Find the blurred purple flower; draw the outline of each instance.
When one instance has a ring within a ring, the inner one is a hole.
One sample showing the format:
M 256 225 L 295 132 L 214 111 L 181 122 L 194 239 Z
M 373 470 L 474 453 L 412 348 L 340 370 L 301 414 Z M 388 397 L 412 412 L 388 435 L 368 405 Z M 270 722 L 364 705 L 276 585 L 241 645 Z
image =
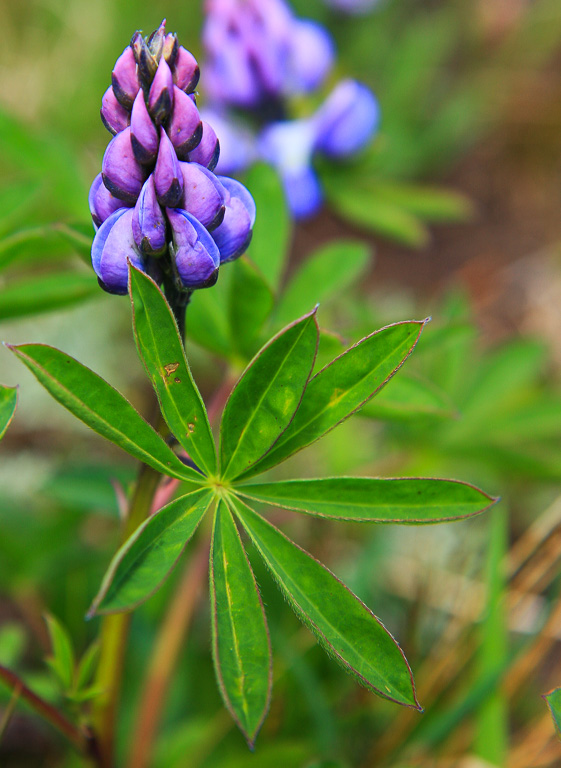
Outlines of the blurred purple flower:
M 379 108 L 376 99 L 367 87 L 353 80 L 341 81 L 311 117 L 294 120 L 289 119 L 290 96 L 311 91 L 321 85 L 332 65 L 334 56 L 333 45 L 328 33 L 315 22 L 297 19 L 283 0 L 207 0 L 203 40 L 207 54 L 206 73 L 209 79 L 211 103 L 204 111 L 204 116 L 213 126 L 220 144 L 220 155 L 215 169 L 220 173 L 238 173 L 260 159 L 275 167 L 281 177 L 291 211 L 296 218 L 304 218 L 314 214 L 320 207 L 322 199 L 321 187 L 313 167 L 313 155 L 322 154 L 333 159 L 343 159 L 364 148 L 376 132 L 379 121 Z M 246 123 L 241 118 L 242 109 L 245 113 Z
M 174 280 L 177 289 L 189 291 L 215 284 L 221 262 L 230 261 L 242 254 L 249 241 L 255 216 L 255 207 L 249 192 L 236 181 L 233 190 L 228 185 L 229 179 L 220 179 L 212 172 L 219 157 L 220 147 L 213 125 L 201 120 L 194 93 L 199 77 L 198 65 L 192 54 L 178 44 L 176 35 L 165 33 L 165 21 L 146 39 L 138 31 L 115 65 L 112 76 L 112 85 L 103 96 L 101 114 L 103 123 L 113 135 L 104 155 L 101 174 L 96 177 L 90 190 L 89 203 L 96 232 L 92 248 L 92 264 L 102 287 L 111 293 L 122 294 L 127 292 L 128 261 L 149 273 L 160 283 L 165 277 Z M 220 232 L 214 239 L 210 232 Z M 229 223 L 223 227 L 226 215 Z
M 331 38 L 321 25 L 308 21 L 301 21 L 295 18 L 284 0 L 206 0 L 206 19 L 203 31 L 203 41 L 207 55 L 205 70 L 207 90 L 212 101 L 233 106 L 257 109 L 295 93 L 306 92 L 317 87 L 329 73 L 333 62 L 334 52 Z

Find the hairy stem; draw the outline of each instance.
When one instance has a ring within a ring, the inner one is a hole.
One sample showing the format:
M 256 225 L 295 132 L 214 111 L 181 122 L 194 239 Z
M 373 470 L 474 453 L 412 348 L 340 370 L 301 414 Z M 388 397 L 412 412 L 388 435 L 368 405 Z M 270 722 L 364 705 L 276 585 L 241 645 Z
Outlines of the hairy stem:
M 14 672 L 0 665 L 0 680 L 14 691 L 14 705 L 20 697 L 45 720 L 57 730 L 81 753 L 101 765 L 97 754 L 96 743 L 91 733 L 78 727 L 56 708 L 33 692 Z

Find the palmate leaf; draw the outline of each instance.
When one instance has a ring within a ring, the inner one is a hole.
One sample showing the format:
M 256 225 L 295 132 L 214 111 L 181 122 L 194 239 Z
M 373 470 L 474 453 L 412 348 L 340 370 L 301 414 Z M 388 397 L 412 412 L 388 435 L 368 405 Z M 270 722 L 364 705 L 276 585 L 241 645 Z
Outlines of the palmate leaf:
M 229 294 L 228 310 L 231 340 L 234 350 L 245 359 L 252 358 L 257 348 L 257 340 L 262 327 L 272 311 L 274 304 L 274 297 L 272 291 L 262 275 L 252 262 L 246 257 L 241 257 L 232 271 Z M 304 311 L 310 307 L 310 301 L 308 301 Z M 302 313 L 297 313 L 291 317 L 296 317 Z
M 180 497 L 164 507 L 145 521 L 129 538 L 115 555 L 104 578 L 100 589 L 91 606 L 87 616 L 131 610 L 152 595 L 161 585 L 172 569 L 187 543 L 193 535 L 213 499 L 209 489 L 201 489 Z
M 175 320 L 166 299 L 154 281 L 143 272 L 130 266 L 130 290 L 133 313 L 133 327 L 138 352 L 157 395 L 163 415 L 173 434 L 197 465 L 210 475 L 216 472 L 216 451 L 206 410 L 200 394 L 194 382 Z
M 543 697 L 547 704 L 550 711 L 557 734 L 561 737 L 561 688 L 556 688 L 543 695 Z
M 8 283 L 0 292 L 0 320 L 33 315 L 51 311 L 83 302 L 88 299 L 99 295 L 99 285 L 92 274 L 75 271 L 63 271 L 24 279 Z
M 18 346 L 7 345 L 30 370 L 55 399 L 96 432 L 110 440 L 136 458 L 162 473 L 181 479 L 200 481 L 201 475 L 181 462 L 156 431 L 147 423 L 126 398 L 95 373 L 68 355 L 47 345 L 37 344 L 26 344 Z
M 275 316 L 279 324 L 285 325 L 293 318 L 303 314 L 312 302 L 321 303 L 344 292 L 366 268 L 370 260 L 370 248 L 363 243 L 349 240 L 342 240 L 330 243 L 320 248 L 304 261 L 284 290 Z
M 375 394 L 391 377 L 410 354 L 417 342 L 426 321 L 411 321 L 388 326 L 368 336 L 339 356 L 311 379 L 293 420 L 270 451 L 259 461 L 240 475 L 240 479 L 253 476 L 274 466 L 298 451 L 314 442 L 351 415 Z
M 3 437 L 14 416 L 17 404 L 17 387 L 9 387 L 0 385 L 0 439 Z
M 230 511 L 224 503 L 220 503 L 215 516 L 210 564 L 210 582 L 214 663 L 221 693 L 227 707 L 252 748 L 269 706 L 272 681 L 272 659 L 269 636 L 263 606 L 255 579 Z
M 403 705 L 420 709 L 416 696 L 411 670 L 400 647 L 374 614 L 339 580 L 324 566 L 238 499 L 234 498 L 231 503 L 236 513 L 285 597 L 302 622 L 313 632 L 324 649 L 348 672 L 367 688 L 382 697 Z
M 364 522 L 415 524 L 428 524 L 458 520 L 482 513 L 498 501 L 471 485 L 458 481 L 438 479 L 410 478 L 387 479 L 373 478 L 325 478 L 323 479 L 293 480 L 270 483 L 237 486 L 236 491 L 245 497 L 286 509 L 301 511 L 319 517 Z
M 248 255 L 262 273 L 272 291 L 276 293 L 288 257 L 291 234 L 291 219 L 281 182 L 276 172 L 267 164 L 256 164 L 248 172 L 245 182 L 255 201 L 259 213 L 255 223 Z
M 313 367 L 317 350 L 319 331 L 314 310 L 282 331 L 264 346 L 246 369 L 230 396 L 224 410 L 221 425 L 221 475 L 223 479 L 231 479 L 242 473 L 268 451 L 289 424 L 300 402 Z

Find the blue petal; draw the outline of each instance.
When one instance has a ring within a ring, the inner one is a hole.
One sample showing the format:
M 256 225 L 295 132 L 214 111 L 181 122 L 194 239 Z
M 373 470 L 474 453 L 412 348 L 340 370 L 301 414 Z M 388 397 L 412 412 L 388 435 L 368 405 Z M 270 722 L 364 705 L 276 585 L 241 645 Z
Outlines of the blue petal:
M 369 88 L 353 80 L 345 80 L 338 85 L 316 113 L 313 119 L 316 129 L 315 149 L 333 157 L 346 157 L 356 152 L 365 146 L 378 128 L 380 117 L 379 105 Z
M 145 269 L 145 262 L 136 249 L 132 229 L 132 223 L 133 209 L 118 210 L 106 220 L 96 235 L 92 248 L 92 264 L 103 288 L 111 293 L 122 295 L 127 293 L 128 275 L 128 260 L 139 269 Z
M 220 261 L 220 253 L 216 244 L 206 229 L 194 216 L 182 209 L 167 209 L 167 214 L 173 233 L 175 269 L 183 285 L 189 288 L 200 288 L 208 286 L 215 282 Z
M 323 26 L 312 21 L 305 20 L 299 21 L 294 20 L 292 30 L 292 41 L 288 67 L 288 75 L 286 89 L 287 93 L 298 91 L 308 92 L 318 87 L 329 73 L 333 64 L 335 53 L 333 42 L 331 36 Z

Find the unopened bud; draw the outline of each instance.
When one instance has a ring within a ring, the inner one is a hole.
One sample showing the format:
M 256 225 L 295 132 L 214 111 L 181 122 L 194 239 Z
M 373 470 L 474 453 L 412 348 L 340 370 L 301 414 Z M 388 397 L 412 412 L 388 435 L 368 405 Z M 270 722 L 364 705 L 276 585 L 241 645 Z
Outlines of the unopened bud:
M 102 98 L 102 106 L 100 112 L 102 121 L 107 130 L 114 135 L 123 130 L 130 124 L 130 112 L 122 106 L 116 98 L 114 92 L 113 87 L 109 87 Z
M 162 56 L 150 88 L 148 98 L 148 109 L 153 119 L 157 125 L 161 124 L 170 114 L 173 104 L 173 79 L 171 71 L 165 59 Z
M 179 209 L 168 209 L 167 214 L 172 229 L 174 268 L 182 286 L 186 288 L 198 288 L 209 287 L 215 283 L 218 276 L 218 270 L 220 263 L 220 253 L 214 241 L 207 231 L 197 219 L 186 211 Z
M 220 225 L 223 220 L 225 211 L 225 203 L 227 195 L 225 188 L 213 173 L 197 163 L 180 163 L 183 179 L 183 194 L 181 207 L 193 215 L 210 231 Z
M 164 253 L 167 245 L 166 230 L 166 221 L 157 200 L 154 184 L 154 176 L 150 175 L 143 187 L 135 207 L 132 219 L 132 229 L 135 242 L 140 251 L 147 255 L 158 256 Z
M 114 92 L 116 98 L 124 108 L 130 110 L 140 87 L 137 72 L 136 60 L 133 52 L 129 45 L 118 59 L 112 73 L 112 85 Z
M 104 155 L 102 166 L 103 183 L 114 196 L 131 204 L 135 203 L 142 188 L 146 175 L 144 169 L 137 161 L 133 151 L 131 140 L 131 129 L 128 127 L 116 135 L 109 144 Z
M 154 180 L 157 197 L 160 204 L 167 207 L 174 207 L 178 205 L 181 199 L 183 192 L 183 176 L 181 170 L 180 164 L 173 146 L 163 127 L 160 127 L 160 143 L 157 160 L 154 172 Z
M 122 200 L 113 196 L 105 186 L 103 182 L 101 173 L 96 176 L 91 186 L 89 194 L 89 206 L 95 228 L 99 228 L 104 221 L 113 213 L 117 210 L 121 208 L 127 207 L 127 204 Z
M 239 257 L 246 251 L 251 239 L 253 226 L 256 212 L 254 200 L 246 188 L 240 183 L 228 177 L 217 177 L 227 191 L 226 208 L 223 222 L 212 232 L 212 236 L 220 251 L 220 257 L 221 263 L 232 261 Z
M 173 68 L 173 79 L 176 86 L 187 93 L 193 93 L 200 78 L 200 70 L 197 62 L 194 56 L 186 49 L 182 46 L 179 46 Z
M 173 108 L 167 129 L 170 139 L 176 150 L 178 157 L 185 161 L 188 157 L 188 153 L 200 143 L 203 131 L 202 123 L 199 112 L 192 98 L 174 85 Z
M 213 128 L 204 119 L 202 122 L 202 136 L 198 145 L 189 153 L 188 160 L 199 164 L 207 168 L 208 170 L 213 171 L 218 162 L 220 154 L 220 144 Z
M 155 161 L 157 155 L 159 143 L 159 138 L 158 131 L 153 122 L 149 114 L 145 103 L 143 90 L 140 90 L 133 105 L 131 116 L 131 140 L 133 151 L 138 162 L 147 165 Z

